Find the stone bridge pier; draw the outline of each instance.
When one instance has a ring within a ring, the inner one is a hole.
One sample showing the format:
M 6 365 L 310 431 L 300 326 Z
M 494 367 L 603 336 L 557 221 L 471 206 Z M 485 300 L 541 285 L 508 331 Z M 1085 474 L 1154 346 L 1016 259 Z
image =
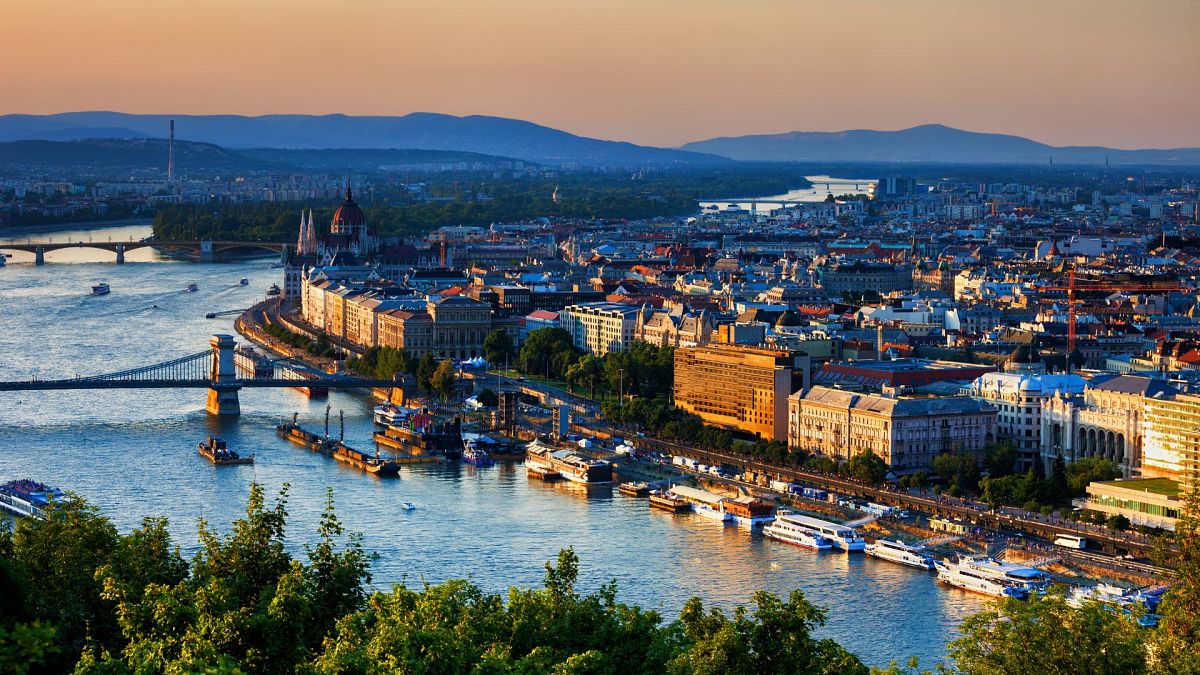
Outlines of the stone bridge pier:
M 226 334 L 214 334 L 209 342 L 212 348 L 211 385 L 208 391 L 206 410 L 208 414 L 219 416 L 240 416 L 240 405 L 238 394 L 240 387 L 236 383 L 237 375 L 235 361 L 235 338 Z
M 118 244 L 116 247 L 116 264 L 123 264 L 125 261 L 125 248 L 124 244 Z
M 45 257 L 44 246 L 38 245 L 35 250 L 35 265 L 40 266 L 45 265 Z

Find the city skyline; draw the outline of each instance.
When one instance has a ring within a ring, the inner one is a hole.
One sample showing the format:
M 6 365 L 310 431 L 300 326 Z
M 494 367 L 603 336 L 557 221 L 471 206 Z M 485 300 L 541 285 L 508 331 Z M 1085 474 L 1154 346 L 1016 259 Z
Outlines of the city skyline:
M 0 73 L 0 87 L 20 93 L 0 113 L 45 113 L 103 109 L 137 113 L 401 115 L 417 111 L 519 118 L 582 135 L 666 147 L 717 136 L 867 128 L 889 130 L 934 122 L 982 132 L 1016 134 L 1054 145 L 1104 145 L 1121 148 L 1200 146 L 1200 136 L 1190 104 L 1200 98 L 1200 83 L 1190 76 L 1200 65 L 1200 48 L 1188 34 L 1200 23 L 1200 3 L 1164 0 L 1147 5 L 1130 3 L 979 3 L 969 7 L 933 0 L 903 5 L 857 1 L 850 8 L 766 1 L 744 6 L 718 0 L 681 4 L 670 0 L 597 6 L 584 2 L 506 4 L 502 7 L 462 0 L 431 7 L 365 2 L 335 13 L 319 3 L 260 3 L 248 9 L 223 0 L 183 9 L 125 0 L 99 8 L 58 8 L 55 3 L 10 9 L 11 38 L 0 48 L 0 58 L 34 66 Z

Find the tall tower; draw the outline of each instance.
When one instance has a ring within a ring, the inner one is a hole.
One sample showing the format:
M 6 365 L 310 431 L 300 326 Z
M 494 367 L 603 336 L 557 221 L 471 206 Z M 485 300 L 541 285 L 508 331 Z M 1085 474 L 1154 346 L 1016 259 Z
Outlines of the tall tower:
M 175 122 L 172 118 L 169 122 L 168 162 L 167 169 L 167 179 L 168 183 L 173 182 L 174 164 L 174 148 L 175 126 Z

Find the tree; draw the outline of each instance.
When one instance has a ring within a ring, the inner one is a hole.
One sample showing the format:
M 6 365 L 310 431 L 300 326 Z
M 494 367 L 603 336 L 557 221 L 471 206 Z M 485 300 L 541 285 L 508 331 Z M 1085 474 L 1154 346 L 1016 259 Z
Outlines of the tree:
M 960 627 L 961 637 L 950 644 L 950 654 L 959 672 L 983 675 L 1007 675 L 1013 673 L 1077 673 L 1127 675 L 1147 672 L 1147 662 L 1142 631 L 1133 619 L 1096 602 L 1089 602 L 1077 610 L 1068 605 L 1059 594 L 1041 598 L 1035 595 L 1028 600 L 1003 599 L 992 608 L 967 618 Z
M 604 368 L 603 361 L 590 354 L 584 354 L 566 370 L 566 380 L 571 387 L 587 387 L 589 398 L 595 398 L 597 386 L 603 383 Z
M 417 363 L 415 376 L 418 387 L 425 391 L 432 391 L 432 379 L 438 367 L 438 362 L 430 352 L 425 352 Z
M 879 485 L 885 480 L 889 469 L 886 463 L 876 454 L 868 450 L 864 450 L 849 459 L 847 463 L 847 469 L 850 475 L 867 484 L 872 485 Z
M 479 402 L 482 405 L 489 408 L 496 408 L 499 402 L 498 394 L 493 390 L 489 388 L 485 388 L 476 395 L 476 398 Z
M 1096 481 L 1105 481 L 1112 480 L 1122 475 L 1120 467 L 1114 462 L 1100 457 L 1080 458 L 1066 466 L 1066 479 L 1071 492 L 1075 496 L 1083 496 L 1089 483 Z
M 443 400 L 448 399 L 454 394 L 457 382 L 457 371 L 453 362 L 450 358 L 440 362 L 437 366 L 430 379 L 430 390 L 437 393 Z
M 1110 529 L 1117 531 L 1123 531 L 1129 528 L 1130 522 L 1128 518 L 1122 515 L 1116 514 L 1112 514 L 1107 517 L 1106 524 Z
M 1018 457 L 1016 450 L 1011 442 L 1002 442 L 988 447 L 985 452 L 985 465 L 990 476 L 995 477 L 1002 477 L 1013 473 Z
M 485 339 L 482 346 L 484 358 L 494 366 L 505 364 L 512 353 L 514 347 L 512 339 L 506 330 L 498 328 L 491 331 Z
M 1175 567 L 1175 583 L 1164 595 L 1158 611 L 1162 617 L 1156 633 L 1154 647 L 1159 656 L 1156 673 L 1200 673 L 1200 478 L 1193 473 L 1190 487 L 1184 491 L 1182 505 L 1173 536 L 1174 550 L 1164 546 L 1158 553 L 1159 560 L 1168 561 Z
M 541 328 L 531 332 L 522 345 L 517 357 L 517 368 L 527 375 L 557 379 L 563 379 L 566 368 L 577 360 L 581 352 L 573 345 L 571 335 L 562 328 Z
M 968 493 L 976 490 L 979 482 L 980 473 L 975 456 L 964 453 L 945 453 L 934 456 L 931 462 L 931 469 L 961 493 Z

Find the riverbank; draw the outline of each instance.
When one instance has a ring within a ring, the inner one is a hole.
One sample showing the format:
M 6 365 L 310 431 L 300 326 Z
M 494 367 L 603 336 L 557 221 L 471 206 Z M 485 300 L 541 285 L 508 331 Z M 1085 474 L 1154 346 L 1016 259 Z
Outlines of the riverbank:
M 41 234 L 61 232 L 91 231 L 109 228 L 133 226 L 148 226 L 153 224 L 153 218 L 129 218 L 116 220 L 52 223 L 36 225 L 18 225 L 0 228 L 0 240 L 12 240 Z

